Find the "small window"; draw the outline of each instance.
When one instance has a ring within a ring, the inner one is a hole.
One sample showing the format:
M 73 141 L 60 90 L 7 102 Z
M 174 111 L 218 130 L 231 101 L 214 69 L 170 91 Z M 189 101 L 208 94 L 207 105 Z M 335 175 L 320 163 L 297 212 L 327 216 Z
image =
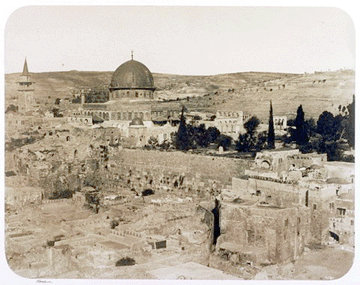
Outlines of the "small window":
M 288 225 L 288 219 L 286 219 L 284 223 L 286 228 Z
M 346 209 L 341 208 L 337 208 L 337 214 L 341 216 L 345 216 L 346 212 Z
M 313 210 L 316 210 L 317 209 L 317 205 L 315 204 L 313 204 Z
M 256 190 L 256 196 L 261 196 L 261 190 Z
M 352 221 L 350 222 L 351 226 L 354 226 L 354 220 L 350 220 Z

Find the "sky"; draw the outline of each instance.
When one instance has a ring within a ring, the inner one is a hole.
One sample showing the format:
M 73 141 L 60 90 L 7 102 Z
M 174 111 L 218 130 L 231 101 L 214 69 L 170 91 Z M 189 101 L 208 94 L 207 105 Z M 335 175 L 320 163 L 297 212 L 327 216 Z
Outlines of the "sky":
M 134 54 L 134 59 L 144 63 L 152 72 L 189 75 L 208 75 L 225 73 L 255 71 L 297 73 L 344 69 L 355 69 L 355 29 L 351 18 L 346 12 L 338 8 L 292 7 L 203 7 L 188 6 L 184 7 L 146 6 L 28 6 L 17 9 L 9 16 L 5 26 L 4 65 L 5 73 L 21 72 L 26 57 L 30 72 L 67 71 L 71 70 L 90 71 L 113 71 L 121 64 L 131 58 L 131 49 Z

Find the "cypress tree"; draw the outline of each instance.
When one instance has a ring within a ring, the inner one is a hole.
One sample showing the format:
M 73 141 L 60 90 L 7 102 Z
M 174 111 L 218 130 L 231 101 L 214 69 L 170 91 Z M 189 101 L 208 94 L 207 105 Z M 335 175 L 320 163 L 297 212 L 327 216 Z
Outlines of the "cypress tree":
M 190 143 L 186 125 L 186 120 L 184 114 L 185 107 L 183 106 L 181 114 L 179 128 L 176 137 L 176 149 L 182 150 L 183 151 L 187 151 L 190 147 Z
M 270 100 L 270 110 L 269 119 L 268 136 L 267 140 L 268 142 L 268 148 L 270 149 L 274 149 L 275 147 L 275 134 L 274 129 L 273 112 L 272 103 Z
M 348 122 L 346 128 L 346 136 L 349 146 L 355 149 L 355 95 L 353 95 L 353 99 L 352 103 L 347 106 L 348 114 Z
M 302 108 L 302 105 L 300 105 L 297 110 L 297 116 L 295 120 L 295 125 L 296 129 L 295 134 L 295 138 L 294 138 L 297 144 L 297 145 L 301 146 L 305 145 L 308 141 L 308 137 L 305 124 L 305 121 L 304 116 L 305 118 L 304 112 Z

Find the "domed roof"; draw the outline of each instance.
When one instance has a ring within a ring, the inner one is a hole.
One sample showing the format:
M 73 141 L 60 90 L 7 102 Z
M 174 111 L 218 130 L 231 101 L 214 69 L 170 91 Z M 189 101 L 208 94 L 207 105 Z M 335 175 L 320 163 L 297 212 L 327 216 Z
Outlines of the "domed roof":
M 130 126 L 143 126 L 144 124 L 142 120 L 143 119 L 138 118 L 134 118 L 130 123 Z
M 131 89 L 154 89 L 154 82 L 153 77 L 149 69 L 142 63 L 135 60 L 131 59 L 118 67 L 113 74 L 110 85 L 110 88 Z

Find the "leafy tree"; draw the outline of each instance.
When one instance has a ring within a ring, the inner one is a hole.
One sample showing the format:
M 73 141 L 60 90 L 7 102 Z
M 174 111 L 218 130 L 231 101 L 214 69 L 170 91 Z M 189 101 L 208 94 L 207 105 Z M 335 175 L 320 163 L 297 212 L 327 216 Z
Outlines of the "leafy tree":
M 190 124 L 188 124 L 187 127 L 188 136 L 191 147 L 192 148 L 194 149 L 198 147 L 207 147 L 209 144 L 209 142 L 206 137 L 206 129 L 204 124 L 202 124 L 199 126 L 194 126 Z
M 114 221 L 113 219 L 110 223 L 110 227 L 111 229 L 115 229 L 119 224 L 119 221 L 114 219 Z
M 224 150 L 226 150 L 231 146 L 232 142 L 232 138 L 229 136 L 223 135 L 225 134 L 220 134 L 220 135 L 217 139 L 217 141 L 218 147 L 222 146 Z
M 215 127 L 209 127 L 206 131 L 205 135 L 207 140 L 210 142 L 208 143 L 213 143 L 217 140 L 220 135 L 220 131 Z
M 248 131 L 244 134 L 240 134 L 237 143 L 236 141 L 235 149 L 240 152 L 257 151 L 258 151 L 265 147 L 266 141 L 266 134 L 262 133 L 261 133 L 256 136 L 256 130 L 260 123 L 260 120 L 256 117 L 254 116 L 248 121 L 244 124 L 244 128 Z
M 266 147 L 266 144 L 269 140 L 266 131 L 259 133 L 256 138 L 255 150 L 258 151 L 260 151 Z M 271 148 L 275 148 L 275 144 L 274 146 Z
M 334 128 L 333 130 L 334 124 L 334 118 L 333 114 L 327 111 L 324 111 L 319 117 L 318 121 L 317 122 L 317 133 L 318 133 L 323 136 L 325 140 L 329 141 L 334 140 Z
M 72 99 L 72 103 L 75 104 L 80 104 L 81 102 L 81 97 L 80 96 L 76 96 L 76 97 Z
M 348 114 L 348 118 L 346 127 L 345 136 L 347 140 L 350 147 L 355 148 L 355 95 L 353 95 L 353 99 L 352 103 L 347 106 Z
M 312 118 L 311 118 L 305 121 L 305 127 L 307 134 L 307 135 L 309 138 L 315 136 L 317 128 L 317 126 L 316 121 Z
M 131 266 L 136 264 L 134 263 L 136 263 L 134 259 L 129 257 L 124 257 L 126 258 L 123 258 L 117 261 L 115 265 L 116 266 Z
M 148 141 L 147 146 L 146 144 L 144 148 L 147 149 L 155 149 L 159 147 L 159 143 L 157 138 L 152 136 L 151 136 Z
M 172 146 L 171 142 L 167 141 L 169 140 L 164 140 L 159 146 L 160 150 L 169 150 Z
M 253 144 L 253 143 L 249 134 L 247 133 L 243 134 L 240 134 L 237 143 L 236 141 L 235 149 L 239 152 L 246 152 L 250 151 Z
M 273 149 L 275 148 L 275 133 L 274 129 L 273 112 L 272 103 L 270 100 L 270 109 L 269 120 L 268 137 L 267 135 L 268 148 Z
M 256 116 L 252 116 L 244 125 L 244 127 L 249 135 L 252 136 L 253 136 L 256 131 L 256 130 L 260 123 L 260 121 Z
M 214 121 L 216 119 L 216 115 L 212 115 L 210 118 L 210 121 Z

